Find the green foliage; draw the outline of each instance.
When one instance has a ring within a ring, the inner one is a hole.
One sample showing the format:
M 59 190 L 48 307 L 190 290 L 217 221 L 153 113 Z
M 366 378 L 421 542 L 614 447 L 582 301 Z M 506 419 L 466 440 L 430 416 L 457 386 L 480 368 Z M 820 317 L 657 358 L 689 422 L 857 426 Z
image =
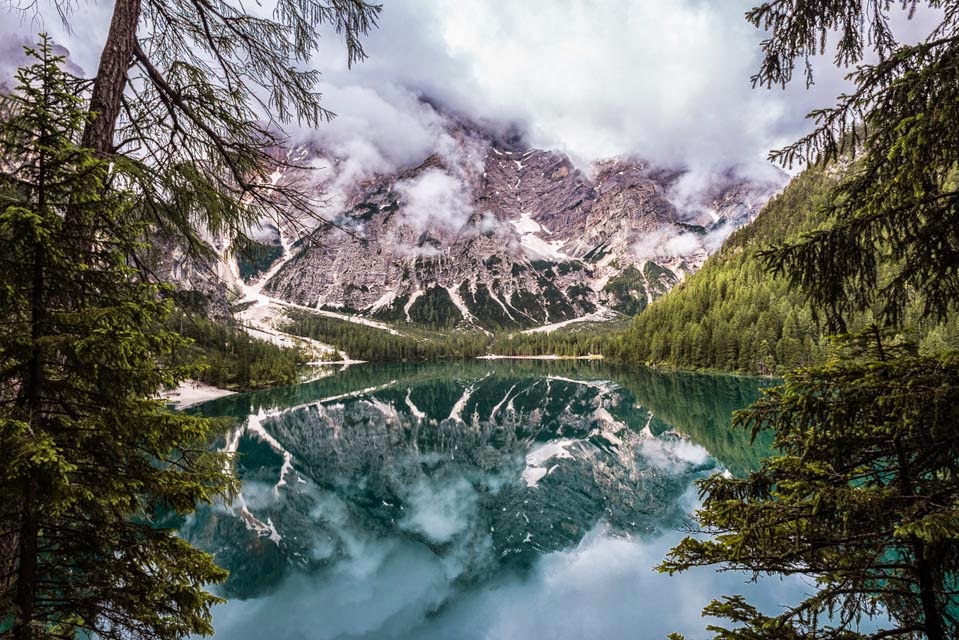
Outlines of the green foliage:
M 778 2 L 762 4 L 748 14 L 755 25 L 771 29 L 772 37 L 763 43 L 766 58 L 755 80 L 765 84 L 789 81 L 795 58 L 814 54 L 825 47 L 826 36 L 839 27 L 842 35 L 836 43 L 837 60 L 849 65 L 863 61 L 867 44 L 879 55 L 876 64 L 859 64 L 849 76 L 855 86 L 832 107 L 812 112 L 817 128 L 796 143 L 772 155 L 781 161 L 840 162 L 863 149 L 856 163 L 825 202 L 819 215 L 823 227 L 764 253 L 767 264 L 814 300 L 833 330 L 844 330 L 850 315 L 875 308 L 878 318 L 890 326 L 901 326 L 910 305 L 918 302 L 925 317 L 943 320 L 959 305 L 959 74 L 959 11 L 953 2 L 938 0 L 902 2 L 904 6 L 928 5 L 938 22 L 925 40 L 907 46 L 894 40 L 887 14 L 890 3 L 872 2 L 868 11 L 861 4 L 818 1 L 796 6 Z
M 297 366 L 306 361 L 305 355 L 294 349 L 283 348 L 268 342 L 253 338 L 239 327 L 208 321 L 203 315 L 180 311 L 171 315 L 166 323 L 167 327 L 190 341 L 172 354 L 173 361 L 179 365 L 193 365 L 193 379 L 221 388 L 243 391 L 273 386 L 292 384 L 297 381 Z
M 877 616 L 885 610 L 894 616 L 888 627 L 898 631 L 881 637 L 957 637 L 959 602 L 959 441 L 954 434 L 959 415 L 959 357 L 918 357 L 906 349 L 892 349 L 869 337 L 850 340 L 840 357 L 819 368 L 800 370 L 787 376 L 785 382 L 736 418 L 739 425 L 755 434 L 773 432 L 781 456 L 765 461 L 761 469 L 742 479 L 715 476 L 700 482 L 705 504 L 696 516 L 704 530 L 716 536 L 711 539 L 686 539 L 671 552 L 661 569 L 670 572 L 720 562 L 726 567 L 762 573 L 799 574 L 816 579 L 816 592 L 778 615 L 766 616 L 738 597 L 713 602 L 706 612 L 746 626 L 732 630 L 714 628 L 719 638 L 870 638 L 870 633 L 854 633 L 861 616 Z
M 249 283 L 258 276 L 267 271 L 274 262 L 282 256 L 283 248 L 277 243 L 268 244 L 244 238 L 238 238 L 234 248 L 236 252 L 240 278 Z
M 545 275 L 539 275 L 536 279 L 541 291 L 540 297 L 536 300 L 537 304 L 536 308 L 544 310 L 543 322 L 549 323 L 577 317 L 579 314 L 564 294 L 552 283 L 555 276 L 551 267 L 544 271 Z
M 291 322 L 284 330 L 293 334 L 311 338 L 343 350 L 353 358 L 368 361 L 403 361 L 474 357 L 487 353 L 489 338 L 484 334 L 473 331 L 452 331 L 442 334 L 404 327 L 404 334 L 396 335 L 379 328 L 302 311 L 289 312 Z
M 148 283 L 133 266 L 147 231 L 138 221 L 140 200 L 122 187 L 129 182 L 122 163 L 111 165 L 77 144 L 88 117 L 77 94 L 78 80 L 64 74 L 46 39 L 31 54 L 38 62 L 18 72 L 18 88 L 4 101 L 0 160 L 0 535 L 0 629 L 18 639 L 90 637 L 171 639 L 212 632 L 209 608 L 219 600 L 203 588 L 226 577 L 211 559 L 153 520 L 161 512 L 191 513 L 197 503 L 208 503 L 231 492 L 233 483 L 228 460 L 208 448 L 215 424 L 206 419 L 171 413 L 155 397 L 160 387 L 173 385 L 189 371 L 164 364 L 183 340 L 162 326 L 173 305 L 161 287 Z
M 447 290 L 439 286 L 431 286 L 426 289 L 422 295 L 417 298 L 409 308 L 409 318 L 415 323 L 434 328 L 453 328 L 462 318 L 462 314 L 453 302 Z
M 584 323 L 573 328 L 551 332 L 513 333 L 502 332 L 491 335 L 474 330 L 455 329 L 438 332 L 402 323 L 400 336 L 381 329 L 304 311 L 295 311 L 288 314 L 292 321 L 285 329 L 292 334 L 311 338 L 345 351 L 352 358 L 378 362 L 470 358 L 488 354 L 511 356 L 530 355 L 554 355 L 562 357 L 577 357 L 603 354 L 608 344 L 609 332 L 617 328 L 616 323 Z
M 796 59 L 818 53 L 838 30 L 836 61 L 847 64 L 862 61 L 866 41 L 878 54 L 879 63 L 858 66 L 851 76 L 856 87 L 832 108 L 814 112 L 817 130 L 774 156 L 788 163 L 800 159 L 839 164 L 860 153 L 815 209 L 817 225 L 798 238 L 784 235 L 777 246 L 758 255 L 767 266 L 804 294 L 833 330 L 864 324 L 867 330 L 840 337 L 837 349 L 819 366 L 802 368 L 786 376 L 785 383 L 738 417 L 739 424 L 754 434 L 772 432 L 781 454 L 744 479 L 713 477 L 700 483 L 704 502 L 696 518 L 711 538 L 687 538 L 671 551 L 661 570 L 672 572 L 709 564 L 755 573 L 800 574 L 815 579 L 817 590 L 798 604 L 770 616 L 737 595 L 712 602 L 703 613 L 730 620 L 736 628 L 710 627 L 720 639 L 834 638 L 843 640 L 889 638 L 943 640 L 959 637 L 959 396 L 959 357 L 945 351 L 955 334 L 954 312 L 959 298 L 959 213 L 956 174 L 959 163 L 959 66 L 959 7 L 952 3 L 930 0 L 940 22 L 927 39 L 915 45 L 899 45 L 892 36 L 886 13 L 892 3 L 769 2 L 749 11 L 748 18 L 771 33 L 762 46 L 766 54 L 755 83 L 788 82 Z M 877 631 L 862 630 L 861 620 L 886 614 Z M 882 332 L 868 317 L 874 313 L 887 329 Z M 914 10 L 919 1 L 903 2 Z
M 515 290 L 510 296 L 508 302 L 511 308 L 515 309 L 524 317 L 529 319 L 535 324 L 547 323 L 550 321 L 543 307 L 542 301 L 534 294 L 525 290 Z
M 405 307 L 409 300 L 409 296 L 404 294 L 393 299 L 391 303 L 377 309 L 371 313 L 372 317 L 385 322 L 405 322 L 406 318 Z
M 306 64 L 319 47 L 321 30 L 328 29 L 344 39 L 348 65 L 366 57 L 360 39 L 375 27 L 381 7 L 363 1 L 277 0 L 270 9 L 250 11 L 241 4 L 220 1 L 194 2 L 187 0 L 141 0 L 115 3 L 112 23 L 91 92 L 90 110 L 96 113 L 83 135 L 83 145 L 138 165 L 128 176 L 140 193 L 144 215 L 198 252 L 203 244 L 197 233 L 197 221 L 212 232 L 238 237 L 264 216 L 292 218 L 291 212 L 317 217 L 303 186 L 276 182 L 272 172 L 279 166 L 295 166 L 276 153 L 287 142 L 282 126 L 292 121 L 309 128 L 332 118 L 334 114 L 322 106 L 317 88 L 320 73 Z M 55 0 L 69 22 L 72 1 Z
M 610 336 L 602 352 L 616 362 L 660 364 L 688 369 L 703 369 L 765 375 L 781 375 L 798 367 L 824 363 L 829 347 L 815 310 L 802 292 L 795 289 L 786 277 L 769 272 L 763 256 L 774 243 L 802 238 L 822 225 L 819 214 L 841 178 L 838 169 L 814 167 L 797 176 L 781 194 L 771 200 L 755 221 L 733 233 L 719 252 L 706 261 L 704 267 L 647 308 L 622 335 Z M 904 312 L 902 332 L 919 342 L 925 352 L 959 347 L 959 319 L 955 313 L 942 320 L 924 318 L 922 306 L 913 299 Z M 849 330 L 861 330 L 882 313 L 881 307 L 853 312 L 845 320 Z
M 513 312 L 520 320 L 511 316 L 500 302 L 494 300 L 486 284 L 482 283 L 475 284 L 475 290 L 471 290 L 468 282 L 464 282 L 458 290 L 461 297 L 476 319 L 482 326 L 494 329 L 511 328 L 517 328 L 524 324 L 523 320 L 529 321 L 517 313 Z
M 600 355 L 604 352 L 610 327 L 601 326 L 596 328 L 586 327 L 579 327 L 575 330 L 557 330 L 550 332 L 542 332 L 498 334 L 494 337 L 490 348 L 492 353 L 511 356 L 524 355 L 554 355 L 564 357 L 579 357 L 593 355 Z
M 629 266 L 620 274 L 609 280 L 603 291 L 609 293 L 616 301 L 610 306 L 615 310 L 631 316 L 641 313 L 647 307 L 647 293 L 645 277 L 635 266 Z

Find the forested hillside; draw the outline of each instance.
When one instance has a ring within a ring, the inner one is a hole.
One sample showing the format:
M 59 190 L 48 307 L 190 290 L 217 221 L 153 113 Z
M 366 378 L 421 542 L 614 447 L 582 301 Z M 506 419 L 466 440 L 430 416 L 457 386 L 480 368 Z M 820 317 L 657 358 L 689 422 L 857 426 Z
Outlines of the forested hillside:
M 785 279 L 767 271 L 758 254 L 763 250 L 815 230 L 823 221 L 815 214 L 842 173 L 835 168 L 813 167 L 798 175 L 783 192 L 772 200 L 754 222 L 735 232 L 703 268 L 639 315 L 622 335 L 607 341 L 604 352 L 611 359 L 632 363 L 652 363 L 686 368 L 775 375 L 822 361 L 829 348 L 807 302 Z M 959 342 L 959 321 L 954 317 L 943 323 L 917 321 L 918 309 L 910 309 L 903 331 L 925 352 L 936 352 Z M 849 328 L 852 332 L 871 323 L 874 315 L 868 311 L 851 318 Z
M 638 316 L 624 334 L 608 345 L 609 356 L 629 362 L 652 362 L 687 368 L 700 368 L 769 374 L 785 371 L 820 360 L 824 347 L 811 311 L 796 292 L 789 289 L 786 280 L 767 273 L 758 257 L 758 252 L 771 244 L 795 237 L 812 228 L 815 210 L 836 179 L 832 171 L 813 168 L 796 177 L 783 193 L 773 199 L 754 222 L 735 232 L 701 270 Z
M 173 354 L 177 365 L 189 364 L 195 367 L 193 377 L 202 382 L 227 389 L 244 391 L 266 387 L 291 384 L 297 380 L 297 366 L 307 360 L 306 355 L 294 349 L 283 348 L 268 342 L 252 337 L 241 328 L 233 325 L 213 322 L 196 313 L 179 311 L 168 320 L 169 328 L 190 341 Z
M 382 329 L 302 311 L 289 312 L 290 322 L 283 329 L 294 335 L 310 338 L 328 344 L 334 345 L 356 359 L 373 362 L 431 360 L 453 358 L 472 358 L 487 353 L 489 337 L 477 331 L 452 330 L 444 333 L 419 329 L 404 328 L 405 333 L 390 333 Z

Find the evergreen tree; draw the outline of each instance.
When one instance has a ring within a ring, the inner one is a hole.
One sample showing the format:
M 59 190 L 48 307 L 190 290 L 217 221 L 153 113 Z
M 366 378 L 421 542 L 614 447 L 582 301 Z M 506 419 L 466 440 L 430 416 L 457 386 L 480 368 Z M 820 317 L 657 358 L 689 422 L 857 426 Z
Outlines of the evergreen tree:
M 80 142 L 101 157 L 121 156 L 139 165 L 127 174 L 140 193 L 142 216 L 200 256 L 214 259 L 197 232 L 200 226 L 242 241 L 249 226 L 268 216 L 299 225 L 306 216 L 317 217 L 312 194 L 297 185 L 278 183 L 270 177 L 277 167 L 290 166 L 277 151 L 286 143 L 283 127 L 292 121 L 309 128 L 334 115 L 322 105 L 316 89 L 320 75 L 307 64 L 318 48 L 322 29 L 326 26 L 344 39 L 349 65 L 365 57 L 360 38 L 375 26 L 380 7 L 361 0 L 276 0 L 272 12 L 222 0 L 116 0 L 96 75 L 91 82 L 88 110 L 94 115 L 85 122 Z M 53 0 L 67 25 L 75 8 L 73 0 Z
M 719 638 L 779 639 L 800 638 L 956 638 L 959 634 L 959 443 L 954 429 L 959 419 L 959 358 L 953 356 L 919 357 L 909 351 L 883 346 L 873 333 L 851 340 L 839 357 L 823 368 L 801 370 L 787 376 L 786 382 L 736 418 L 751 434 L 772 433 L 780 455 L 765 462 L 760 470 L 742 479 L 714 476 L 700 484 L 705 500 L 697 521 L 712 539 L 687 538 L 673 550 L 661 569 L 672 572 L 692 566 L 722 563 L 724 567 L 754 572 L 809 576 L 816 581 L 814 594 L 774 615 L 761 612 L 738 595 L 714 602 L 703 612 L 743 624 L 739 629 L 712 628 Z M 873 633 L 856 632 L 863 616 L 877 616 L 879 630 Z
M 763 44 L 764 59 L 753 82 L 766 85 L 789 82 L 797 59 L 824 52 L 830 31 L 839 31 L 834 59 L 845 65 L 858 64 L 850 75 L 855 87 L 832 107 L 812 112 L 817 125 L 814 131 L 771 157 L 782 162 L 844 163 L 858 153 L 857 161 L 818 213 L 821 228 L 797 240 L 769 250 L 765 255 L 767 264 L 811 297 L 833 330 L 845 330 L 849 315 L 877 306 L 880 319 L 891 326 L 901 325 L 910 304 L 917 300 L 926 316 L 943 320 L 959 303 L 959 96 L 959 6 L 949 0 L 903 0 L 901 5 L 912 13 L 920 6 L 942 17 L 926 39 L 907 46 L 895 41 L 889 17 L 890 0 L 848 3 L 819 0 L 804 3 L 766 2 L 749 12 L 748 19 L 772 33 Z M 870 47 L 879 60 L 876 64 L 860 64 Z M 807 81 L 813 80 L 807 66 Z
M 817 592 L 776 616 L 758 610 L 739 595 L 713 602 L 704 612 L 739 623 L 735 629 L 712 628 L 719 638 L 782 639 L 926 638 L 940 640 L 959 636 L 959 391 L 959 361 L 953 353 L 918 356 L 916 345 L 901 334 L 911 312 L 919 323 L 945 319 L 959 301 L 959 197 L 955 175 L 959 164 L 959 5 L 933 0 L 925 4 L 941 11 L 941 21 L 926 41 L 908 47 L 895 42 L 887 20 L 891 2 L 817 2 L 767 2 L 747 14 L 754 23 L 771 30 L 757 84 L 787 83 L 797 59 L 822 52 L 831 32 L 839 31 L 836 61 L 847 64 L 861 62 L 868 41 L 880 58 L 875 65 L 860 65 L 852 75 L 857 90 L 841 97 L 836 107 L 816 112 L 817 131 L 775 155 L 784 161 L 843 162 L 859 154 L 820 210 L 820 229 L 764 253 L 767 264 L 804 292 L 832 329 L 844 330 L 852 319 L 868 323 L 874 307 L 887 332 L 877 326 L 841 340 L 842 349 L 824 364 L 787 375 L 785 383 L 736 419 L 754 434 L 773 432 L 781 454 L 744 479 L 713 477 L 701 483 L 704 503 L 696 518 L 712 540 L 687 538 L 671 552 L 661 569 L 671 572 L 712 564 L 760 573 L 809 575 L 815 579 Z M 862 631 L 861 618 L 884 613 L 890 617 L 877 631 Z M 914 0 L 901 3 L 912 11 L 921 3 Z
M 226 577 L 207 554 L 194 549 L 160 518 L 191 512 L 198 502 L 209 502 L 233 490 L 228 460 L 209 450 L 212 422 L 169 412 L 155 397 L 159 387 L 174 385 L 186 372 L 163 364 L 183 340 L 162 327 L 171 307 L 161 288 L 146 281 L 134 266 L 146 229 L 140 224 L 142 199 L 125 187 L 132 182 L 122 162 L 109 163 L 78 144 L 90 117 L 79 94 L 81 83 L 63 72 L 46 39 L 31 54 L 38 62 L 18 72 L 18 89 L 3 102 L 0 131 L 0 522 L 0 631 L 20 640 L 95 636 L 99 638 L 179 638 L 196 633 L 212 633 L 209 609 L 218 600 L 202 587 Z M 77 237 L 90 241 L 82 260 L 76 254 Z

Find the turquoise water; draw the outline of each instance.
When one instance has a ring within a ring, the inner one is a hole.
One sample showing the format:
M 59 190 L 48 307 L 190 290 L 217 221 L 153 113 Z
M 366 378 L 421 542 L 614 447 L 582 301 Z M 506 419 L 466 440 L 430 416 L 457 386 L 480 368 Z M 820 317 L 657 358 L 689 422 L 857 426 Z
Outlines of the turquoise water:
M 669 578 L 651 570 L 682 536 L 696 502 L 694 480 L 716 472 L 744 473 L 769 451 L 764 443 L 751 445 L 744 434 L 728 429 L 729 414 L 757 398 L 763 382 L 755 379 L 613 368 L 599 362 L 473 361 L 425 365 L 359 365 L 295 387 L 218 399 L 197 409 L 208 415 L 232 416 L 237 422 L 220 445 L 235 451 L 244 488 L 233 505 L 204 509 L 182 527 L 183 536 L 211 552 L 232 575 L 220 592 L 231 600 L 214 611 L 217 636 L 230 639 L 443 638 L 661 638 L 670 631 L 683 631 L 690 640 L 707 635 L 700 610 L 710 599 L 725 593 L 743 593 L 770 609 L 795 600 L 810 588 L 797 579 L 747 583 L 743 575 L 702 569 Z

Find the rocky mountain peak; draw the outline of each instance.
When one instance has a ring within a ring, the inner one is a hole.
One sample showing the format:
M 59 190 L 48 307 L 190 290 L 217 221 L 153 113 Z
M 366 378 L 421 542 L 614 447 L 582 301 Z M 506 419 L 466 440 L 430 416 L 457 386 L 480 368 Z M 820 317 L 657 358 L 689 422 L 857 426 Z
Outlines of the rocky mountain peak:
M 658 166 L 640 158 L 614 158 L 581 168 L 562 152 L 528 147 L 519 136 L 487 133 L 480 127 L 451 119 L 436 149 L 422 161 L 396 170 L 369 173 L 357 172 L 350 157 L 311 142 L 289 150 L 283 159 L 304 168 L 278 171 L 274 179 L 308 186 L 316 192 L 321 215 L 334 224 L 279 225 L 265 244 L 275 246 L 275 260 L 244 271 L 247 282 L 256 282 L 259 291 L 285 303 L 397 323 L 424 324 L 439 328 L 522 329 L 587 318 L 592 320 L 636 313 L 696 269 L 733 229 L 752 218 L 779 185 L 751 180 L 729 170 L 705 182 L 684 169 Z

